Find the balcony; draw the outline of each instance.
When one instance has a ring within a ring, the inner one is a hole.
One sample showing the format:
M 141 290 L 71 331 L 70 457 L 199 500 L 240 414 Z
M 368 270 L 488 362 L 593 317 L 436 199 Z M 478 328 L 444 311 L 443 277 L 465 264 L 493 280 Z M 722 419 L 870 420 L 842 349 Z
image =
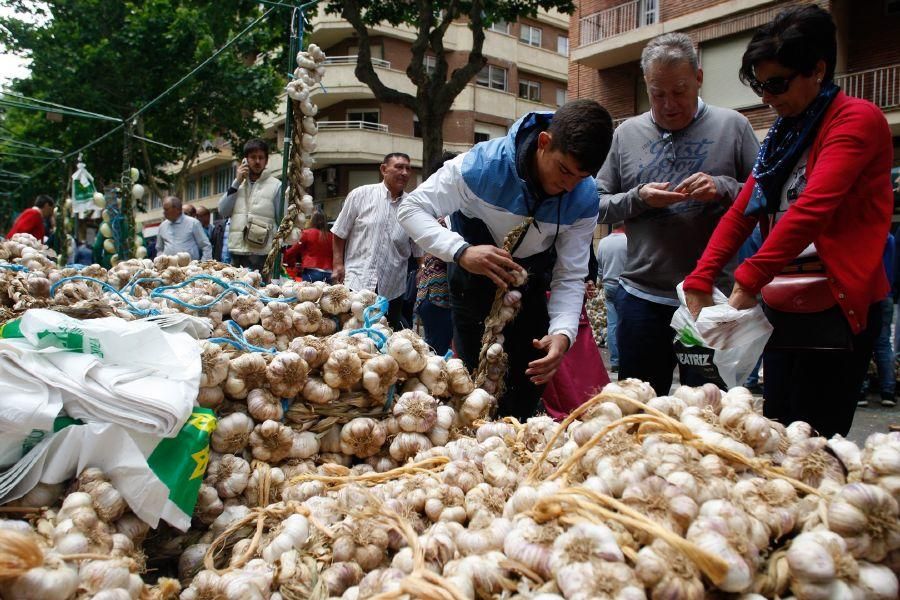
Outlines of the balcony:
M 632 0 L 623 4 L 580 18 L 580 46 L 584 46 L 646 26 L 656 23 L 658 19 L 658 0 Z
M 900 108 L 900 63 L 883 67 L 850 73 L 835 75 L 835 83 L 843 89 L 848 95 L 868 100 L 884 111 L 891 111 Z
M 311 93 L 311 99 L 322 109 L 347 100 L 372 99 L 374 95 L 369 87 L 357 79 L 355 72 L 357 56 L 336 56 L 327 59 L 326 73 L 321 86 L 316 86 Z M 389 61 L 373 58 L 373 64 L 382 82 L 389 87 L 397 90 L 415 95 L 416 91 L 414 86 L 405 73 L 392 69 Z
M 375 123 L 364 121 L 320 121 L 318 124 L 318 129 L 321 133 L 323 131 L 346 130 L 352 130 L 356 129 L 361 130 L 377 131 L 385 133 L 389 133 L 389 128 L 387 124 Z

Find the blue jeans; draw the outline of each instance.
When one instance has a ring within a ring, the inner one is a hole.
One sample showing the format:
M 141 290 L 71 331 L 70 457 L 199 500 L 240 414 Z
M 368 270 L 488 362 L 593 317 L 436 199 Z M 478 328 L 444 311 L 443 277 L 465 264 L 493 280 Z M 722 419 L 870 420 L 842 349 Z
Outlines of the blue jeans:
M 304 281 L 311 282 L 322 281 L 328 283 L 331 279 L 332 275 L 332 271 L 310 268 L 302 269 L 301 278 Z
M 881 327 L 878 338 L 876 339 L 873 353 L 880 383 L 880 390 L 882 398 L 893 398 L 895 389 L 894 352 L 891 345 L 891 327 L 893 315 L 893 305 L 891 297 L 879 302 L 879 307 L 882 317 Z
M 453 334 L 451 309 L 434 305 L 428 298 L 424 298 L 416 310 L 422 322 L 425 334 L 425 340 L 435 351 L 438 356 L 443 356 L 449 350 Z
M 762 365 L 763 359 L 761 355 L 754 368 L 748 376 L 744 387 L 753 387 L 759 384 L 759 370 Z
M 615 299 L 620 286 L 616 284 L 604 284 L 603 289 L 607 313 L 607 333 L 606 338 L 607 344 L 610 354 L 610 366 L 614 367 L 618 367 L 619 363 L 619 355 L 617 339 L 618 319 L 618 313 L 615 304 Z

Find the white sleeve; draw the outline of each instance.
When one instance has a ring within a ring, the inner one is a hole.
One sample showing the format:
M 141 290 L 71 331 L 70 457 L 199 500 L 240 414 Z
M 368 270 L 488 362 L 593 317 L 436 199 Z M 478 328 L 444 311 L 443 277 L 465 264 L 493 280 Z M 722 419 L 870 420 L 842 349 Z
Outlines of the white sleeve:
M 466 243 L 462 236 L 438 224 L 438 217 L 452 214 L 467 204 L 472 196 L 462 177 L 461 166 L 464 154 L 448 162 L 413 191 L 401 204 L 398 210 L 398 219 L 414 242 L 422 249 L 446 262 L 452 262 L 456 252 Z
M 584 297 L 585 285 L 584 280 L 588 273 L 589 249 L 596 224 L 596 217 L 579 219 L 571 227 L 560 233 L 556 243 L 557 259 L 553 271 L 551 285 L 551 293 L 548 305 L 550 319 L 549 334 L 563 333 L 569 338 L 571 348 L 575 341 Z
M 340 212 L 331 229 L 331 233 L 336 236 L 345 240 L 347 239 L 351 231 L 357 215 L 357 198 L 360 195 L 356 188 L 349 193 L 345 199 Z

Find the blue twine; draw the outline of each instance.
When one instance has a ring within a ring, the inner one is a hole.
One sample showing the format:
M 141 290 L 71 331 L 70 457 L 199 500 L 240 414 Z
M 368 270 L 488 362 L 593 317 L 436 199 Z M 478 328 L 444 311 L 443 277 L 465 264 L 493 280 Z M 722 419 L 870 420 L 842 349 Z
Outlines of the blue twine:
M 453 356 L 453 351 L 454 350 L 450 349 L 444 354 L 443 359 L 445 362 L 450 360 Z
M 9 263 L 0 263 L 0 268 L 18 272 L 29 272 L 28 268 L 22 265 L 17 265 Z
M 388 306 L 389 304 L 388 299 L 382 296 L 378 296 L 375 302 L 363 311 L 364 328 L 370 328 L 374 322 L 376 322 L 387 314 Z M 377 310 L 377 315 L 373 317 L 373 315 Z
M 385 403 L 383 407 L 385 411 L 389 411 L 392 406 L 395 394 L 396 388 L 396 384 L 392 384 L 389 389 L 387 395 Z
M 234 320 L 225 322 L 226 328 L 233 339 L 225 338 L 213 338 L 211 341 L 215 343 L 228 343 L 242 350 L 247 351 L 275 354 L 278 351 L 274 348 L 267 348 L 259 347 L 249 343 L 244 336 L 244 331 Z
M 81 275 L 74 275 L 62 279 L 51 285 L 50 292 L 51 298 L 59 286 L 68 281 L 75 280 L 86 280 L 100 285 L 102 289 L 119 297 L 128 307 L 129 312 L 141 316 L 146 316 L 160 314 L 156 309 L 142 309 L 134 305 L 131 300 L 113 286 L 103 281 L 92 277 Z
M 349 331 L 347 336 L 352 336 L 358 334 L 364 334 L 375 342 L 376 347 L 381 351 L 387 340 L 387 336 L 382 332 L 376 329 L 367 327 L 363 327 Z

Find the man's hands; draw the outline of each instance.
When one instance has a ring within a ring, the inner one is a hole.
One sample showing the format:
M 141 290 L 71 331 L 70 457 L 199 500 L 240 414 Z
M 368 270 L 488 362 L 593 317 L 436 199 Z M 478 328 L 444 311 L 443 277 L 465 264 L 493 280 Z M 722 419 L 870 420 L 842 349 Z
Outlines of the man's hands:
M 712 295 L 692 290 L 684 290 L 686 305 L 695 320 L 698 316 L 701 309 L 713 305 Z M 757 301 L 756 297 L 745 290 L 736 282 L 735 282 L 728 304 L 734 308 L 740 310 L 752 308 L 757 305 Z
M 701 201 L 710 201 L 717 200 L 719 196 L 718 190 L 714 180 L 710 175 L 700 172 L 690 176 L 679 184 L 673 192 L 681 193 L 693 199 Z
M 343 283 L 345 275 L 345 269 L 343 264 L 334 264 L 332 272 L 332 281 L 335 283 Z
M 545 357 L 530 362 L 525 372 L 530 378 L 531 382 L 537 385 L 547 384 L 554 376 L 569 346 L 569 338 L 563 334 L 547 334 L 540 340 L 535 339 L 532 343 L 534 347 L 547 353 Z
M 250 170 L 247 162 L 245 158 L 241 163 L 236 170 L 236 178 L 239 185 L 245 181 L 249 175 Z
M 468 246 L 460 256 L 458 261 L 460 266 L 472 273 L 486 276 L 500 288 L 506 290 L 510 284 L 514 283 L 515 279 L 511 271 L 523 271 L 521 267 L 513 261 L 511 256 L 506 250 L 490 245 Z
M 686 305 L 689 311 L 695 320 L 697 319 L 702 308 L 714 305 L 712 294 L 691 290 L 684 290 Z
M 733 289 L 728 301 L 729 305 L 738 310 L 750 309 L 757 305 L 757 301 L 756 296 L 749 293 L 736 282 L 735 283 Z
M 670 182 L 653 182 L 642 185 L 639 191 L 639 196 L 645 203 L 653 208 L 664 208 L 673 204 L 690 199 L 707 202 L 719 199 L 719 193 L 714 180 L 711 175 L 699 172 L 690 176 L 683 181 L 673 190 L 669 192 Z

